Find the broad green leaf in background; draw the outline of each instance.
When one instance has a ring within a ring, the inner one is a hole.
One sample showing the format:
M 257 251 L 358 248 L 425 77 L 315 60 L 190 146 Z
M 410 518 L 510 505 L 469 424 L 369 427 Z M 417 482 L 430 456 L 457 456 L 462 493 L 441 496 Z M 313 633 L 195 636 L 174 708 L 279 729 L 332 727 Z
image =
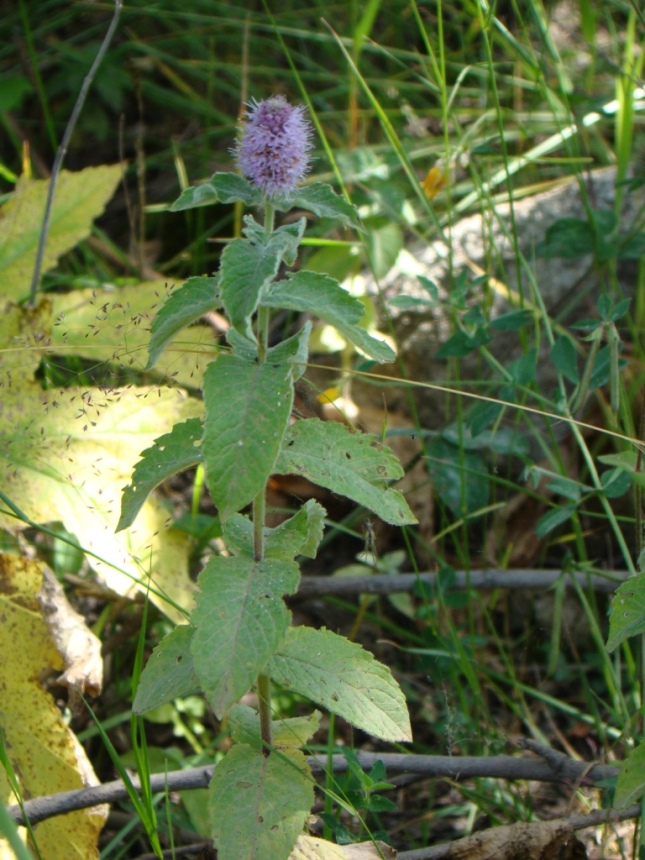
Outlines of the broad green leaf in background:
M 298 554 L 314 559 L 323 534 L 326 511 L 317 501 L 310 499 L 290 518 L 275 528 L 265 528 L 265 558 L 293 560 Z M 250 557 L 254 555 L 253 524 L 249 517 L 239 514 L 232 514 L 223 525 L 223 535 L 228 549 L 235 554 Z
M 616 785 L 614 800 L 614 807 L 620 809 L 639 801 L 645 793 L 645 742 L 641 742 L 628 756 L 621 766 Z
M 603 463 L 624 470 L 630 474 L 634 482 L 645 488 L 645 475 L 643 459 L 636 450 L 627 450 L 615 454 L 599 455 L 598 460 Z
M 364 232 L 355 206 L 347 201 L 344 197 L 337 195 L 329 185 L 325 183 L 314 182 L 306 186 L 299 188 L 292 194 L 284 198 L 277 196 L 272 199 L 272 203 L 278 211 L 288 211 L 294 208 L 310 211 L 322 218 L 339 219 L 343 225 Z
M 43 273 L 54 267 L 61 255 L 68 251 L 89 234 L 92 221 L 101 214 L 122 178 L 122 167 L 118 165 L 90 167 L 76 173 L 61 171 L 57 184 L 42 269 Z M 34 180 L 23 177 L 18 181 L 11 199 L 0 209 L 0 294 L 18 301 L 29 295 L 35 260 L 49 186 L 49 180 Z
M 152 325 L 150 336 L 148 364 L 145 369 L 150 369 L 156 362 L 163 350 L 181 329 L 198 321 L 203 315 L 221 306 L 216 277 L 194 277 L 188 279 L 183 286 L 172 292 L 159 310 Z
M 327 630 L 317 630 L 307 627 L 290 628 L 287 635 L 269 664 L 266 671 L 272 679 L 286 688 L 307 697 L 372 735 L 388 741 L 410 741 L 412 737 L 407 707 L 402 691 L 388 669 L 359 645 Z
M 42 300 L 32 309 L 20 306 L 11 301 L 0 301 L 0 388 L 19 388 L 22 384 L 32 382 L 36 371 L 49 344 L 52 325 L 52 308 L 50 300 Z
M 63 655 L 57 650 L 39 596 L 43 583 L 43 567 L 41 563 L 14 555 L 0 554 L 0 654 L 0 686 L 2 693 L 0 704 L 0 727 L 3 733 L 7 752 L 25 798 L 84 788 L 98 783 L 84 749 L 66 724 L 51 694 L 45 691 L 36 679 L 60 672 L 66 667 Z M 107 807 L 95 807 L 52 818 L 35 826 L 35 833 L 43 860 L 90 860 L 98 857 L 98 837 L 107 816 Z M 0 799 L 7 804 L 16 803 L 10 792 L 4 769 L 0 766 Z M 0 840 L 0 854 L 3 850 L 3 840 Z
M 107 287 L 103 290 L 85 290 L 53 296 L 55 322 L 52 334 L 51 352 L 82 357 L 99 363 L 104 362 L 113 368 L 143 372 L 147 363 L 151 324 L 157 309 L 169 293 L 167 284 L 160 280 L 115 288 Z M 161 374 L 174 383 L 194 388 L 201 387 L 205 366 L 217 355 L 212 329 L 206 325 L 194 325 L 177 333 L 170 343 L 165 344 L 162 354 L 156 359 L 155 374 Z
M 283 260 L 289 265 L 293 264 L 306 223 L 304 217 L 295 223 L 282 226 L 267 237 L 260 225 L 247 215 L 244 231 L 247 238 L 238 238 L 229 243 L 222 254 L 220 273 L 220 287 L 222 303 L 232 325 L 239 333 L 252 340 L 254 336 L 251 327 L 251 318 L 257 307 L 263 292 L 274 279 Z
M 634 577 L 631 577 L 617 589 L 613 598 L 610 611 L 610 625 L 607 648 L 610 652 L 628 638 L 645 632 L 645 573 L 641 573 Z
M 394 361 L 395 354 L 388 344 L 371 336 L 368 332 L 357 324 L 365 314 L 365 307 L 361 301 L 352 296 L 333 279 L 324 274 L 307 271 L 299 271 L 290 276 L 287 280 L 279 281 L 261 301 L 262 305 L 275 308 L 283 308 L 303 312 L 308 312 L 325 320 L 336 328 L 347 339 L 376 360 L 382 362 Z
M 231 355 L 222 355 L 207 368 L 204 380 L 204 399 L 207 404 L 213 404 L 209 409 L 205 421 L 203 451 L 208 487 L 222 519 L 249 504 L 262 489 L 273 471 L 280 444 L 288 422 L 293 402 L 292 371 L 290 362 L 260 364 Z
M 194 666 L 191 649 L 194 628 L 190 625 L 180 624 L 156 646 L 141 675 L 132 708 L 135 713 L 140 714 L 178 698 L 184 697 L 199 690 L 199 682 Z
M 577 363 L 577 358 L 575 346 L 571 338 L 562 336 L 556 339 L 551 351 L 551 359 L 557 370 L 567 379 L 574 384 L 579 384 L 580 378 Z
M 282 749 L 297 748 L 305 745 L 315 734 L 319 729 L 321 714 L 317 710 L 309 715 L 272 721 L 272 748 Z M 260 722 L 258 712 L 245 705 L 239 704 L 230 709 L 228 716 L 228 724 L 230 728 L 232 740 L 236 743 L 245 743 L 258 749 L 262 749 Z
M 397 459 L 388 448 L 375 446 L 376 436 L 369 434 L 353 433 L 343 425 L 333 422 L 324 422 L 317 419 L 299 420 L 287 430 L 274 470 L 277 474 L 297 474 L 338 494 L 348 497 L 376 513 L 383 520 L 395 525 L 413 524 L 416 520 L 401 493 L 389 487 L 389 482 L 401 478 L 403 471 Z
M 175 425 L 170 432 L 157 438 L 151 447 L 141 452 L 141 458 L 135 467 L 130 484 L 124 488 L 122 501 L 121 516 L 116 528 L 117 532 L 132 525 L 140 509 L 152 491 L 165 480 L 201 462 L 202 458 L 201 448 L 203 432 L 203 421 L 199 418 L 193 418 Z
M 19 389 L 6 388 L 0 401 L 0 485 L 10 501 L 32 520 L 39 523 L 62 522 L 67 531 L 77 537 L 83 549 L 97 555 L 102 561 L 90 556 L 90 562 L 104 582 L 120 595 L 132 595 L 139 587 L 145 591 L 151 576 L 151 599 L 178 622 L 183 616 L 172 608 L 160 592 L 187 610 L 191 607 L 194 588 L 188 575 L 188 537 L 166 527 L 169 517 L 154 498 L 144 504 L 134 527 L 115 535 L 122 486 L 128 482 L 140 452 L 177 421 L 199 414 L 202 408 L 198 402 L 189 400 L 180 392 L 147 387 L 117 391 L 96 389 L 43 391 L 37 383 L 23 383 Z M 0 514 L 0 527 L 14 529 L 26 526 L 5 512 Z
M 190 618 L 196 629 L 191 647 L 195 667 L 201 686 L 220 720 L 227 709 L 246 693 L 275 651 L 284 636 L 290 621 L 290 614 L 281 597 L 298 589 L 299 569 L 294 562 L 279 560 L 254 561 L 254 559 L 213 557 L 199 575 L 199 592 L 196 596 L 196 607 Z
M 262 193 L 260 189 L 248 182 L 238 174 L 230 173 L 216 173 L 209 181 L 198 186 L 186 188 L 169 209 L 174 212 L 219 203 L 232 203 L 241 201 L 249 206 L 260 205 L 262 201 Z
M 268 756 L 246 744 L 240 744 L 233 747 L 215 769 L 209 789 L 211 815 L 218 860 L 286 860 L 303 828 L 314 799 L 313 783 L 303 754 L 296 750 L 272 753 Z
M 425 444 L 425 449 L 429 472 L 437 492 L 443 503 L 458 517 L 469 515 L 485 507 L 489 500 L 489 475 L 484 458 L 475 451 L 461 449 L 439 435 Z

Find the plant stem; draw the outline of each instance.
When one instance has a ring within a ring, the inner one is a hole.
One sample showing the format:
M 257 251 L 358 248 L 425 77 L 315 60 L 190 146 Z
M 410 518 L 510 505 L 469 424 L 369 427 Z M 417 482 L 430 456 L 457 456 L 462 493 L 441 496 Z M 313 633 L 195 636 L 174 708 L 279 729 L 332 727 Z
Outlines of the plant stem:
M 271 685 L 270 678 L 265 675 L 259 675 L 257 679 L 257 690 L 259 705 L 260 728 L 264 755 L 268 756 L 271 752 L 272 738 L 271 699 Z M 253 501 L 253 509 L 254 557 L 256 562 L 261 562 L 264 558 L 264 529 L 266 514 L 266 490 L 264 486 Z M 262 363 L 266 360 L 270 315 L 269 309 L 261 306 L 258 311 L 257 320 L 258 362 Z M 267 236 L 273 231 L 274 223 L 274 210 L 271 204 L 267 201 L 265 207 L 264 227 Z

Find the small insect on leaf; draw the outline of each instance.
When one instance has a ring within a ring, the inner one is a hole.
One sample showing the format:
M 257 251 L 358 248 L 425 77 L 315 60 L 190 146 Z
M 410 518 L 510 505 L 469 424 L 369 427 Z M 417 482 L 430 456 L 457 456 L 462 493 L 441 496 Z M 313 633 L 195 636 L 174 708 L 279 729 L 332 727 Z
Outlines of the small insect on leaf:
M 427 198 L 431 201 L 435 199 L 438 195 L 448 184 L 448 173 L 444 167 L 439 164 L 435 164 L 428 172 L 421 184 Z

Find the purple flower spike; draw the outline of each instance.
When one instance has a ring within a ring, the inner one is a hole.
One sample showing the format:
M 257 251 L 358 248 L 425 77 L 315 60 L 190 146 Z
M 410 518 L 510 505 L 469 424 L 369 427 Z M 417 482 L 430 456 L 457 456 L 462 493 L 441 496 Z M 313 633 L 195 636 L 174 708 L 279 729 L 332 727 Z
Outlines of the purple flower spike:
M 269 196 L 291 193 L 309 171 L 309 152 L 312 148 L 311 137 L 312 131 L 310 122 L 306 119 L 304 106 L 291 106 L 283 96 L 278 95 L 263 101 L 250 103 L 237 145 L 235 153 L 242 174 Z

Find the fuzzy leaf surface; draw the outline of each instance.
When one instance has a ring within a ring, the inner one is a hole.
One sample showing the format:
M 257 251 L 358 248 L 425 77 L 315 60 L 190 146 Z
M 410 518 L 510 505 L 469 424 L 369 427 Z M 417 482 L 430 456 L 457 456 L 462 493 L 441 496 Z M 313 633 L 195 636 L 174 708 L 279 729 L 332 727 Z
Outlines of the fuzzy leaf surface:
M 645 793 L 645 742 L 641 742 L 629 755 L 622 765 L 617 780 L 614 801 L 615 808 L 623 808 L 639 801 Z
M 286 632 L 291 616 L 282 599 L 282 595 L 296 591 L 299 578 L 299 568 L 294 562 L 271 560 L 258 561 L 240 557 L 229 558 L 213 557 L 200 574 L 198 583 L 200 588 L 191 620 L 196 629 L 191 646 L 195 667 L 201 686 L 219 718 L 246 693 L 277 648 Z
M 288 211 L 294 208 L 301 208 L 312 212 L 322 218 L 338 219 L 345 226 L 364 232 L 359 219 L 356 207 L 344 198 L 336 194 L 327 183 L 314 182 L 306 186 L 299 188 L 290 196 L 283 198 L 277 197 L 272 200 L 273 204 L 278 211 Z
M 219 203 L 231 203 L 240 201 L 249 206 L 261 204 L 262 195 L 259 189 L 252 185 L 238 174 L 221 172 L 216 174 L 207 182 L 201 185 L 186 188 L 169 209 L 174 212 Z
M 269 664 L 267 671 L 271 678 L 283 686 L 309 698 L 372 735 L 388 741 L 410 741 L 412 737 L 407 707 L 402 691 L 388 669 L 359 645 L 327 630 L 317 630 L 307 627 L 297 627 L 290 630 Z
M 196 673 L 190 648 L 194 632 L 194 627 L 180 624 L 156 646 L 141 675 L 132 709 L 134 713 L 141 714 L 172 700 L 189 695 L 199 689 L 199 681 Z
M 314 559 L 323 534 L 326 511 L 317 501 L 310 499 L 300 508 L 298 512 L 277 527 L 264 529 L 266 558 L 293 560 L 298 554 Z M 223 525 L 223 535 L 227 546 L 232 553 L 253 557 L 254 552 L 253 535 L 253 525 L 249 517 L 239 514 L 232 514 Z
M 303 828 L 314 799 L 312 780 L 303 754 L 296 750 L 266 756 L 244 743 L 233 747 L 215 769 L 209 788 L 209 801 L 214 840 L 220 860 L 287 860 Z
M 308 715 L 272 721 L 272 746 L 279 749 L 298 748 L 305 745 L 315 734 L 319 730 L 321 714 L 317 710 Z M 235 743 L 245 743 L 258 749 L 262 749 L 260 722 L 258 713 L 247 705 L 237 704 L 232 707 L 228 715 L 228 721 L 231 731 L 231 736 Z
M 379 362 L 389 362 L 394 360 L 395 354 L 388 344 L 371 336 L 366 330 L 357 324 L 365 314 L 365 306 L 340 286 L 336 280 L 322 273 L 306 271 L 299 271 L 283 281 L 278 282 L 261 301 L 262 305 L 311 313 L 325 320 L 364 352 Z
M 610 627 L 606 649 L 611 652 L 626 639 L 645 632 L 645 573 L 641 573 L 634 577 L 631 577 L 616 590 L 610 609 Z
M 93 220 L 101 215 L 122 177 L 121 165 L 92 166 L 75 173 L 63 170 L 59 174 L 43 261 L 42 274 L 53 268 L 61 255 L 70 250 L 89 234 Z M 49 186 L 49 180 L 37 180 L 21 177 L 16 185 L 12 197 L 1 209 L 0 228 L 0 294 L 17 301 L 29 295 L 31 282 Z
M 265 485 L 272 472 L 289 419 L 293 401 L 290 362 L 257 364 L 234 355 L 221 355 L 206 371 L 204 379 L 204 396 L 207 412 L 204 430 L 203 454 L 209 488 L 222 519 L 248 505 Z
M 181 329 L 198 321 L 205 313 L 217 309 L 221 305 L 216 277 L 193 277 L 188 279 L 182 287 L 172 292 L 158 312 L 152 325 L 149 346 L 149 356 L 146 369 L 151 369 L 163 351 Z
M 389 488 L 388 482 L 402 477 L 403 471 L 397 459 L 388 448 L 375 446 L 376 437 L 370 434 L 352 433 L 343 425 L 333 422 L 323 422 L 316 418 L 297 421 L 285 434 L 281 450 L 273 471 L 280 474 L 297 474 L 340 495 L 344 495 L 376 513 L 382 520 L 395 525 L 413 524 L 416 520 L 400 491 Z
M 157 438 L 151 447 L 142 452 L 141 457 L 134 470 L 131 483 L 125 487 L 123 492 L 121 514 L 116 530 L 117 532 L 131 525 L 151 492 L 166 479 L 201 462 L 202 458 L 201 447 L 203 432 L 203 421 L 199 418 L 192 418 L 174 426 L 170 432 Z
M 247 216 L 244 232 L 247 238 L 234 239 L 225 249 L 221 258 L 221 278 L 220 285 L 222 304 L 234 328 L 250 340 L 255 339 L 251 327 L 251 317 L 256 309 L 264 291 L 275 277 L 282 261 L 293 262 L 304 230 L 305 222 L 302 218 L 296 223 L 280 227 L 267 237 L 257 223 Z

